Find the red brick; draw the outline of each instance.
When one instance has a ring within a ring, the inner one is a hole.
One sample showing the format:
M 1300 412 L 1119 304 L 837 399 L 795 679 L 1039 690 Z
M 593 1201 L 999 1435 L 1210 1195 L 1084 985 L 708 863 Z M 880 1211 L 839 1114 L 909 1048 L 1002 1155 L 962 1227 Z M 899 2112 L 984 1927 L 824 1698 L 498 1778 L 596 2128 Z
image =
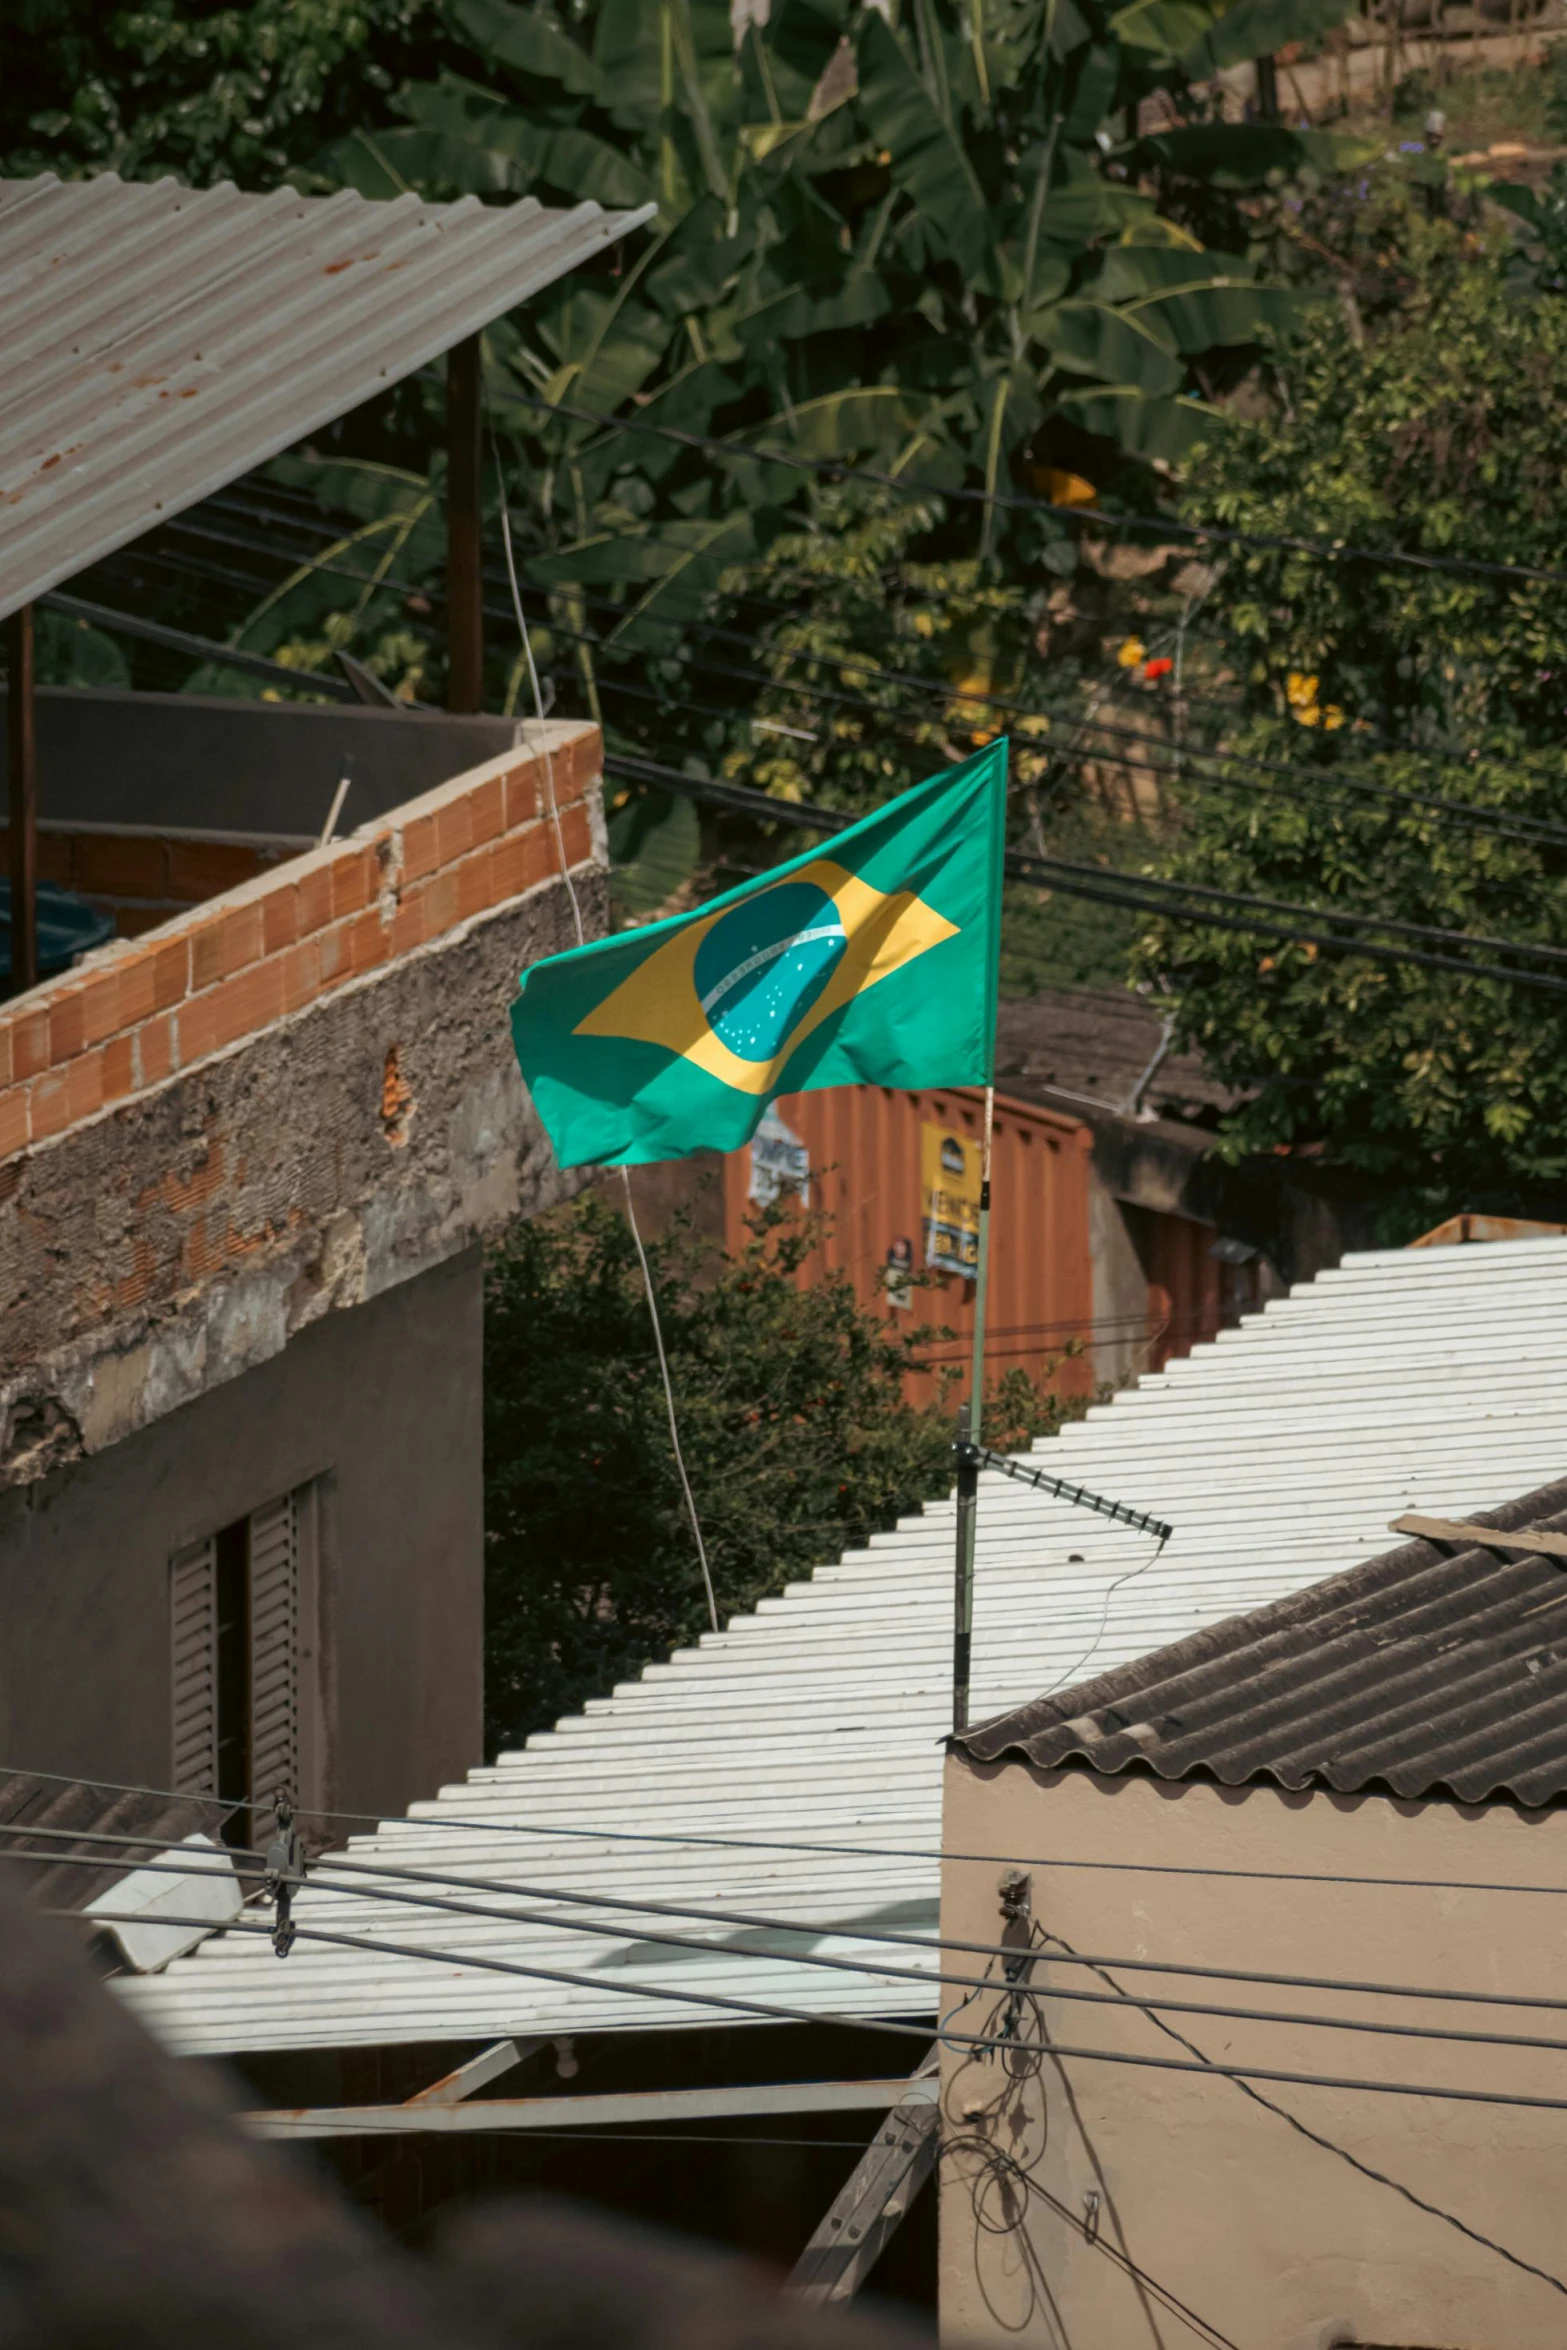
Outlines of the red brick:
M 282 958 L 255 963 L 210 991 L 193 999 L 182 1014 L 180 1028 L 183 1064 L 220 1050 L 244 1036 L 254 1034 L 282 1015 Z
M 52 1071 L 36 1080 L 31 1090 L 30 1114 L 34 1141 L 62 1132 L 102 1107 L 103 1098 L 103 1054 L 79 1054 L 65 1070 Z
M 0 1020 L 0 1091 L 4 1091 L 12 1082 L 13 1072 L 12 1033 L 10 1025 Z
M 421 879 L 434 871 L 438 865 L 437 828 L 434 816 L 426 813 L 414 819 L 403 828 L 403 874 L 405 884 Z
M 372 846 L 354 846 L 334 857 L 330 870 L 332 887 L 332 918 L 339 921 L 373 903 L 379 887 L 379 864 Z
M 300 935 L 298 884 L 280 881 L 262 900 L 263 951 L 270 955 L 294 944 Z
M 473 813 L 469 798 L 465 793 L 437 808 L 435 815 L 437 842 L 436 858 L 438 867 L 444 868 L 453 865 L 474 846 Z
M 263 923 L 260 903 L 253 903 L 216 912 L 191 932 L 191 989 L 197 994 L 255 963 L 263 951 Z
M 493 852 L 485 847 L 465 858 L 454 868 L 457 887 L 457 917 L 459 921 L 467 920 L 484 911 L 493 903 Z
M 509 770 L 505 778 L 505 809 L 507 830 L 512 831 L 536 821 L 545 804 L 543 769 L 541 761 L 529 759 Z
M 385 963 L 388 953 L 388 926 L 382 922 L 378 908 L 372 907 L 353 919 L 346 927 L 346 951 L 349 970 L 356 974 Z
M 82 1052 L 86 1043 L 85 1027 L 84 987 L 80 981 L 73 981 L 52 991 L 48 1006 L 48 1063 L 51 1068 L 57 1068 Z
M 116 1036 L 105 1048 L 103 1055 L 103 1097 L 106 1102 L 114 1101 L 136 1090 L 136 1055 L 135 1040 L 129 1035 Z
M 166 1010 L 183 1000 L 190 988 L 190 944 L 188 936 L 182 935 L 163 942 L 150 949 L 154 964 L 154 1005 L 157 1010 Z
M 10 1157 L 27 1147 L 30 1137 L 28 1090 L 21 1085 L 0 1094 L 0 1160 Z
M 532 867 L 536 858 L 536 837 L 530 832 L 515 832 L 505 836 L 491 849 L 492 903 L 501 904 L 523 893 L 531 884 L 533 878 Z
M 285 1014 L 297 1011 L 317 997 L 321 984 L 321 942 L 317 935 L 302 941 L 279 957 L 281 977 L 282 1007 Z
M 171 894 L 168 868 L 169 846 L 163 839 L 83 833 L 76 841 L 76 886 L 85 892 L 143 900 L 166 900 Z
M 132 1039 L 136 1062 L 138 1082 L 141 1087 L 155 1086 L 171 1075 L 178 1065 L 178 1041 L 174 1015 L 164 1014 L 142 1025 Z
M 505 828 L 505 802 L 504 779 L 495 775 L 475 786 L 468 796 L 472 842 L 476 848 L 498 837 Z
M 129 1024 L 121 1012 L 121 973 L 116 963 L 84 980 L 81 998 L 84 1043 L 89 1046 L 99 1043 Z
M 396 958 L 408 953 L 422 945 L 426 938 L 424 896 L 422 891 L 404 897 L 395 912 L 388 931 L 388 958 Z
M 20 1081 L 49 1068 L 49 1019 L 47 1010 L 42 1006 L 9 1022 L 12 1041 L 13 1077 Z
M 458 919 L 458 892 L 455 872 L 449 869 L 437 874 L 420 888 L 426 939 L 433 939 L 452 927 Z
M 319 988 L 322 992 L 348 978 L 351 968 L 347 937 L 348 924 L 336 924 L 320 934 L 317 943 L 319 958 Z
M 170 894 L 188 903 L 200 903 L 219 895 L 254 877 L 271 862 L 255 849 L 241 844 L 171 839 L 168 845 Z
M 332 872 L 329 865 L 321 864 L 302 874 L 295 884 L 298 902 L 298 935 L 303 938 L 323 928 L 332 918 Z

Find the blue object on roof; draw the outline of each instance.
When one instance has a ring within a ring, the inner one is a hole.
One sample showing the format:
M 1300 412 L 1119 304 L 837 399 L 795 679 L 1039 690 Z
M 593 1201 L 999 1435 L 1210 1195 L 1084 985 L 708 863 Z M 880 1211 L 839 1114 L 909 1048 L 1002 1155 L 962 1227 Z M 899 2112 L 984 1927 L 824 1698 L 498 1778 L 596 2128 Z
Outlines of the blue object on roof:
M 105 944 L 114 934 L 113 920 L 76 893 L 49 882 L 39 882 L 36 894 L 39 978 L 52 977 L 70 967 L 75 958 Z M 9 881 L 0 881 L 0 980 L 9 985 L 11 966 L 11 914 Z

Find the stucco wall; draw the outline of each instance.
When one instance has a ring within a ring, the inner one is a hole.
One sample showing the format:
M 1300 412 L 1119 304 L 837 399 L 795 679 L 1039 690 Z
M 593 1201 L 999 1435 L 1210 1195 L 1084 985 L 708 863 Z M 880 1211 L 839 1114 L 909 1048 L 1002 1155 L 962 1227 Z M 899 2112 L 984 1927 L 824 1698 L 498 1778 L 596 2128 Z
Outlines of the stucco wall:
M 1225 2341 L 1240 2350 L 1323 2350 L 1349 2343 L 1432 2350 L 1556 2350 L 1567 2335 L 1567 2297 L 1351 2165 L 1348 2154 L 1533 2263 L 1567 2280 L 1561 2150 L 1567 2113 L 1258 2082 L 1258 2090 L 1344 2152 L 1317 2146 L 1230 2080 L 1037 2053 L 1030 2047 L 1002 2065 L 948 2051 L 942 2097 L 952 2150 L 942 2165 L 941 2312 L 947 2342 L 1069 2345 L 1075 2350 L 1173 2350 Z M 941 1917 L 947 1937 L 997 1941 L 1002 1855 L 1029 1872 L 1036 1927 L 1106 1962 L 1105 1974 L 1047 1959 L 1018 2015 L 1025 2040 L 1194 2060 L 1120 1993 L 1567 2040 L 1562 2017 L 1486 2003 L 1470 2006 L 1139 1973 L 1111 1962 L 1143 1959 L 1414 1986 L 1567 1997 L 1567 1898 L 1155 1871 L 1168 1867 L 1567 1886 L 1567 1815 L 1366 1797 L 1290 1796 L 1269 1785 L 1237 1790 L 948 1760 L 943 1845 L 997 1858 L 948 1864 Z M 1165 2021 L 1213 2059 L 1280 2070 L 1567 2098 L 1567 2055 L 1165 2013 Z M 953 2030 L 986 2033 L 999 2013 L 988 1992 L 950 2019 Z M 1107 1995 L 1105 2006 L 1059 1998 L 1063 1986 Z M 1064 1867 L 1073 1860 L 1138 1864 L 1124 1870 Z
M 366 1303 L 319 1319 L 274 1357 L 98 1455 L 0 1497 L 0 1760 L 23 1767 L 162 1787 L 171 1783 L 169 1555 L 312 1478 L 328 1477 L 321 1532 L 328 1800 L 348 1809 L 395 1813 L 482 1758 L 482 1532 L 481 1269 L 473 1247 Z

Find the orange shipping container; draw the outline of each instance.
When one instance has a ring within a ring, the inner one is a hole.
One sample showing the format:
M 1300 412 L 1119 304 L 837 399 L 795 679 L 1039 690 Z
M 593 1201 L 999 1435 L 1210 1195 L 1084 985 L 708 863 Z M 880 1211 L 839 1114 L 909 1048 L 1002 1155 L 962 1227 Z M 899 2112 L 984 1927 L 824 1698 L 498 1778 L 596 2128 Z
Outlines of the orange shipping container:
M 945 1267 L 964 1256 L 965 1197 L 976 1201 L 983 1100 L 979 1092 L 956 1089 L 913 1093 L 863 1086 L 782 1097 L 750 1148 L 729 1154 L 723 1162 L 724 1242 L 731 1251 L 743 1243 L 747 1208 L 808 1171 L 810 1206 L 827 1211 L 833 1230 L 804 1271 L 845 1270 L 863 1303 L 876 1306 L 897 1330 L 946 1326 L 956 1336 L 930 1345 L 930 1376 L 910 1384 L 918 1401 L 935 1394 L 937 1367 L 966 1365 L 973 1339 L 973 1280 Z M 1086 1343 L 1094 1332 L 1089 1228 L 1090 1131 L 1071 1116 L 998 1095 L 995 1117 L 987 1361 L 994 1374 L 1019 1364 L 1037 1377 L 1073 1339 Z M 1087 1393 L 1093 1382 L 1087 1357 L 1063 1363 L 1056 1383 L 1064 1393 Z M 948 1144 L 934 1219 L 929 1177 Z M 897 1278 L 904 1271 L 930 1275 L 929 1285 L 907 1286 Z

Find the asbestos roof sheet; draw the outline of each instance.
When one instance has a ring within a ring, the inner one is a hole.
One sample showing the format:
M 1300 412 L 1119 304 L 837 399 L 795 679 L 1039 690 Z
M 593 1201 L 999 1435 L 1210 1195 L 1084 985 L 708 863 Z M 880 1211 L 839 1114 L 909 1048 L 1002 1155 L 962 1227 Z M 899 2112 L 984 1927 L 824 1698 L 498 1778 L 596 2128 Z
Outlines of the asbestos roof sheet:
M 1106 1775 L 1143 1767 L 1170 1781 L 1200 1775 L 1231 1786 L 1266 1778 L 1293 1790 L 1315 1785 L 1350 1794 L 1375 1786 L 1412 1799 L 1444 1791 L 1470 1803 L 1503 1796 L 1537 1807 L 1567 1794 L 1567 1563 L 1560 1557 L 1421 1538 L 1254 1614 L 1236 1617 L 1118 1670 L 979 1726 L 953 1743 L 980 1762 L 1016 1756 L 1042 1766 L 1084 1763 Z M 1567 1481 L 1560 1481 L 1485 1519 L 1496 1530 L 1567 1531 Z
M 542 1735 L 349 1845 L 355 1858 L 503 1880 L 540 1922 L 462 1918 L 320 1887 L 298 1903 L 299 1922 L 443 1953 L 420 1959 L 300 1942 L 284 1966 L 261 1940 L 219 1935 L 162 1974 L 125 1985 L 126 2002 L 177 2050 L 222 2052 L 674 2027 L 743 2018 L 707 2002 L 718 1996 L 861 2017 L 933 2015 L 934 1991 L 875 1972 L 918 1955 L 853 1941 L 855 1928 L 933 1931 L 937 1915 L 943 1742 L 949 1729 L 954 1511 L 949 1500 L 835 1561 Z M 973 1712 L 981 1720 L 1292 1594 L 1386 1550 L 1388 1521 L 1410 1508 L 1454 1516 L 1498 1507 L 1567 1471 L 1567 1238 L 1357 1255 L 1069 1426 L 1032 1456 L 1047 1470 L 1175 1524 L 1162 1552 L 1149 1539 L 990 1473 L 980 1480 Z M 647 1929 L 690 1936 L 689 1951 L 637 1939 L 638 1922 L 592 1903 L 600 1896 L 751 1910 L 776 1923 L 756 1929 L 648 1918 Z M 574 1986 L 464 1967 L 463 1952 L 584 1976 Z M 798 1954 L 815 1949 L 866 1961 L 862 1975 L 803 1967 Z
M 366 199 L 347 191 L 324 197 L 184 187 L 170 178 L 139 184 L 107 174 L 79 181 L 0 181 L 0 511 L 0 615 L 11 612 L 419 368 L 570 271 L 650 215 L 605 213 L 592 202 L 553 212 L 528 199 L 506 206 Z

